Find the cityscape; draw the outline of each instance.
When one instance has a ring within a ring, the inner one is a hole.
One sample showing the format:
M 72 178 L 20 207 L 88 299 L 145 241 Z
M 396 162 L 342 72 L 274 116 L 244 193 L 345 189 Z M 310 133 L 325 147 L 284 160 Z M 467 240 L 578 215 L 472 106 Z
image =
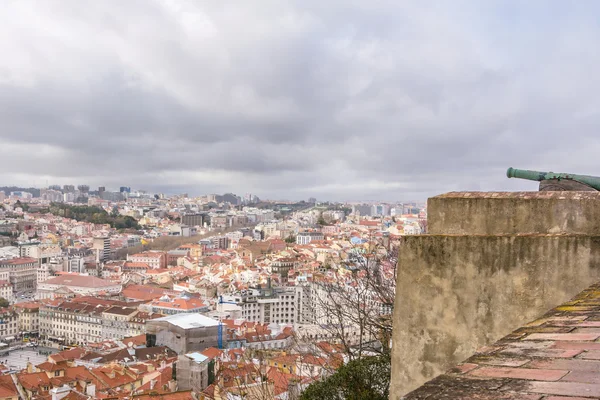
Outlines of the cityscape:
M 187 195 L 169 196 L 123 187 L 113 192 L 100 187 L 92 191 L 88 185 L 65 185 L 37 189 L 17 188 L 0 190 L 0 302 L 4 302 L 0 318 L 0 359 L 5 358 L 4 368 L 17 379 L 6 388 L 32 399 L 48 395 L 67 396 L 70 391 L 100 398 L 122 398 L 160 392 L 166 400 L 184 394 L 200 399 L 227 398 L 249 392 L 280 399 L 297 398 L 310 384 L 328 376 L 351 359 L 389 354 L 398 240 L 403 236 L 425 234 L 427 213 L 424 203 L 329 203 L 312 198 L 294 203 L 261 201 L 256 195 L 215 194 L 193 197 Z
M 0 5 L 0 400 L 600 400 L 600 196 L 599 135 L 600 1 L 581 0 L 396 0 L 224 0 L 1 0 Z

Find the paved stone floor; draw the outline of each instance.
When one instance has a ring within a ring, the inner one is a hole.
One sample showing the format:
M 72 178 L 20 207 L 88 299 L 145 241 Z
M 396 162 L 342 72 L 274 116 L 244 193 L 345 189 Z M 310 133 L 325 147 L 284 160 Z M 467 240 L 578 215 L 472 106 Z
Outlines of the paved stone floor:
M 473 356 L 449 371 L 405 396 L 405 400 L 464 399 L 478 399 L 569 400 L 600 399 L 600 284 L 596 284 L 581 293 L 571 301 L 555 308 L 539 319 L 528 324 L 495 343 L 481 349 Z
M 56 352 L 56 350 L 43 348 L 33 349 L 26 348 L 26 349 L 10 351 L 9 355 L 0 355 L 0 364 L 4 364 L 6 366 L 10 369 L 17 370 L 25 369 L 28 361 L 35 365 L 39 364 L 47 360 L 48 356 L 43 354 L 39 354 L 39 352 Z

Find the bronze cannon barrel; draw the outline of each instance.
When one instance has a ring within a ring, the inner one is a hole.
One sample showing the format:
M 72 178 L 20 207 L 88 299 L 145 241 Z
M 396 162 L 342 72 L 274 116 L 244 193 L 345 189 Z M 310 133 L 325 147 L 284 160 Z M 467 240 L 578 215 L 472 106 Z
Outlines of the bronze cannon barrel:
M 516 178 L 535 181 L 562 180 L 570 180 L 578 182 L 591 187 L 596 190 L 600 191 L 600 177 L 567 173 L 558 173 L 515 169 L 511 167 L 507 171 L 507 178 Z

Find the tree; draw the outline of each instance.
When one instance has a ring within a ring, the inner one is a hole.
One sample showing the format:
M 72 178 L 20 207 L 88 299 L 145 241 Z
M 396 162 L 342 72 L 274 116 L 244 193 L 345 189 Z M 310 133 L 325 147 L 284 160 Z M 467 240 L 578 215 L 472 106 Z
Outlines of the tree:
M 389 396 L 389 389 L 391 370 L 391 364 L 388 356 L 378 356 L 374 357 L 367 357 L 349 362 L 341 367 L 332 375 L 323 380 L 311 384 L 301 395 L 300 400 L 344 400 L 348 399 L 353 400 L 387 400 Z
M 296 242 L 296 238 L 295 236 L 290 234 L 285 240 L 286 243 L 288 243 L 292 244 Z
M 317 222 L 318 225 L 323 226 L 327 225 L 327 224 L 323 217 L 321 216 L 320 216 Z
M 0 308 L 5 308 L 9 306 L 10 304 L 10 302 L 4 298 L 0 297 Z
M 24 211 L 28 211 L 29 209 L 29 205 L 27 203 L 23 203 L 19 200 L 17 200 L 15 204 L 15 207 L 21 208 Z
M 396 267 L 398 250 L 397 243 L 384 242 L 377 240 L 371 240 L 361 246 L 357 246 L 350 251 L 345 261 L 336 269 L 329 270 L 322 279 L 315 279 L 312 285 L 310 304 L 315 321 L 332 337 L 343 346 L 349 359 L 357 359 L 370 354 L 389 354 L 392 328 L 392 314 L 395 297 Z

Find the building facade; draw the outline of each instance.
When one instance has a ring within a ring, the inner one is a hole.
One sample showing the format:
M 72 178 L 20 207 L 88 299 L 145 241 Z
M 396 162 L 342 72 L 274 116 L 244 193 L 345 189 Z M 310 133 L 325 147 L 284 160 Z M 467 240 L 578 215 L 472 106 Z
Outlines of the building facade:
M 313 241 L 320 241 L 324 240 L 324 236 L 322 232 L 302 232 L 297 235 L 296 239 L 296 243 L 300 245 L 305 245 Z
M 0 276 L 4 273 L 8 273 L 8 279 L 12 287 L 14 292 L 32 291 L 36 289 L 37 281 L 37 277 L 38 259 L 25 257 L 23 258 L 15 258 L 7 260 L 0 260 Z
M 147 333 L 157 346 L 167 346 L 178 354 L 184 354 L 192 352 L 199 352 L 211 347 L 218 347 L 219 321 L 200 314 L 178 314 L 148 321 L 146 325 Z
M 51 299 L 56 297 L 56 291 L 60 289 L 65 289 L 75 294 L 84 295 L 97 295 L 101 293 L 121 293 L 122 285 L 98 277 L 83 275 L 62 275 L 57 277 L 51 278 L 39 284 L 37 289 L 36 296 L 37 299 Z

